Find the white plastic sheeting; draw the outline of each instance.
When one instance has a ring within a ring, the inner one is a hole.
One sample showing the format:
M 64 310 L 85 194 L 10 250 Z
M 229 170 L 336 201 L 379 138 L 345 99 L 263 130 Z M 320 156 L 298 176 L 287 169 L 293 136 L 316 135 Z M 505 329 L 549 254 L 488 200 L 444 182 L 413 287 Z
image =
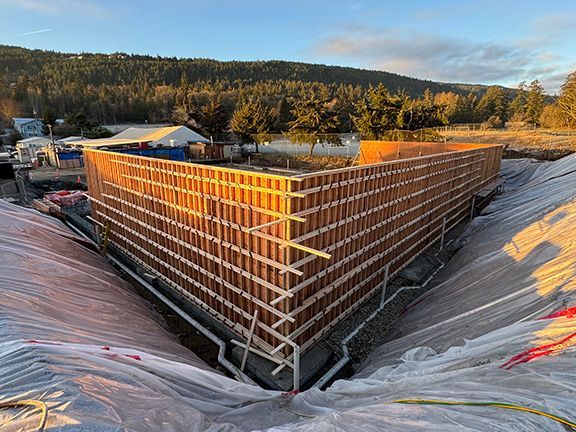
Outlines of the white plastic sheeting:
M 253 388 L 247 393 L 242 385 L 215 372 L 177 341 L 160 323 L 159 317 L 113 270 L 103 257 L 89 249 L 85 243 L 56 220 L 0 200 L 0 402 L 27 399 L 41 400 L 48 405 L 49 412 L 46 430 L 95 431 L 129 430 L 138 431 L 181 430 L 192 431 L 208 429 L 212 424 L 203 413 L 214 416 L 243 403 L 246 399 L 271 398 L 269 393 Z M 38 410 L 0 410 L 0 423 L 2 430 L 34 430 L 39 421 Z M 224 430 L 233 430 L 234 426 L 224 425 Z
M 566 431 L 564 424 L 544 416 L 492 406 L 405 405 L 393 402 L 399 399 L 428 399 L 467 402 L 497 402 L 526 407 L 576 421 L 576 314 L 575 310 L 576 270 L 576 155 L 553 163 L 509 162 L 503 166 L 508 179 L 504 192 L 474 223 L 460 241 L 463 247 L 439 275 L 438 284 L 406 310 L 396 328 L 396 339 L 379 347 L 354 378 L 338 381 L 325 391 L 313 389 L 292 397 L 235 382 L 207 369 L 160 329 L 138 299 L 124 289 L 99 256 L 86 251 L 55 223 L 7 205 L 0 205 L 1 301 L 0 390 L 3 397 L 38 398 L 52 403 L 48 425 L 69 422 L 71 430 L 181 430 L 358 431 Z M 28 306 L 19 308 L 20 300 L 8 300 L 7 287 L 23 280 L 28 281 L 13 294 Z M 26 343 L 31 338 L 50 340 L 64 345 Z M 3 261 L 7 250 L 24 259 Z M 6 233 L 21 238 L 6 247 Z M 75 319 L 55 319 L 64 310 Z M 106 309 L 100 302 L 123 305 Z M 73 278 L 62 275 L 69 266 Z M 109 351 L 101 350 L 103 344 L 115 347 Z M 98 323 L 111 322 L 108 331 Z M 56 251 L 58 241 L 67 244 Z M 79 289 L 78 300 L 71 299 Z M 76 278 L 82 283 L 69 285 Z
M 320 406 L 329 412 L 309 421 L 297 430 L 363 430 L 410 431 L 414 430 L 471 431 L 566 431 L 564 425 L 539 415 L 490 407 L 389 404 L 396 399 L 428 399 L 473 402 L 504 402 L 533 408 L 576 421 L 576 358 L 576 316 L 574 312 L 567 317 L 540 319 L 576 305 L 576 155 L 553 163 L 535 163 L 523 160 L 506 163 L 503 168 L 507 178 L 505 193 L 490 205 L 481 217 L 476 218 L 461 242 L 464 246 L 440 274 L 438 284 L 408 308 L 397 325 L 396 339 L 379 347 L 362 366 L 353 380 L 337 382 L 325 392 L 314 391 L 300 396 L 303 412 L 307 404 L 311 413 Z

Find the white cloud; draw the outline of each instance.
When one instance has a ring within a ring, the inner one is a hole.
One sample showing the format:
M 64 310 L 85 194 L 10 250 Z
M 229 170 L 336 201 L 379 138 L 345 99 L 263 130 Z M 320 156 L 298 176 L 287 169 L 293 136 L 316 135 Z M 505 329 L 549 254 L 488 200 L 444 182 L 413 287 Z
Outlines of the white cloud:
M 489 41 L 475 41 L 467 39 L 410 31 L 409 29 L 389 28 L 382 29 L 355 26 L 343 32 L 321 40 L 312 47 L 312 53 L 325 59 L 352 62 L 361 67 L 377 69 L 427 79 L 450 82 L 480 83 L 514 85 L 521 81 L 539 79 L 545 83 L 548 91 L 555 92 L 558 88 L 558 71 L 567 69 L 566 64 L 562 65 L 562 58 L 538 46 L 527 46 L 512 42 L 508 43 Z

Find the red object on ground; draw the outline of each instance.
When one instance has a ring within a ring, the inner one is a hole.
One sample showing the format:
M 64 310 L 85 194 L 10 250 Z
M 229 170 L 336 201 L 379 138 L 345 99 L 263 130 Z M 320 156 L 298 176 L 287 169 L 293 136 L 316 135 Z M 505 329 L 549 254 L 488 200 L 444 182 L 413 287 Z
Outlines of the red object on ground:
M 46 199 L 62 207 L 64 207 L 75 204 L 79 201 L 86 199 L 85 193 L 79 190 L 77 191 L 65 191 L 60 191 L 50 194 L 45 195 L 45 199 Z
M 541 318 L 539 319 L 551 319 L 563 317 L 570 318 L 576 318 L 576 307 L 572 307 L 554 313 Z
M 141 357 L 139 355 L 135 355 L 127 354 L 124 356 L 131 358 L 135 360 L 141 361 Z
M 576 333 L 573 333 L 557 341 L 552 343 L 534 347 L 523 352 L 515 356 L 500 366 L 500 368 L 510 369 L 522 363 L 526 363 L 540 357 L 550 355 L 561 352 L 563 349 L 573 345 L 572 339 L 576 337 Z M 568 342 L 572 342 L 569 345 Z

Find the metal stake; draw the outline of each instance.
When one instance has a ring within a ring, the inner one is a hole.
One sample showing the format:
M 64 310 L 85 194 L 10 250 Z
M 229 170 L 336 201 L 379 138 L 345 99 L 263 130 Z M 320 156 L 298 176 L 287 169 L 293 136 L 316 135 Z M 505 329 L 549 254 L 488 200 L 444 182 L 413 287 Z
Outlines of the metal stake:
M 440 244 L 440 251 L 443 249 L 444 245 L 445 237 L 446 221 L 446 217 L 443 218 L 441 237 Z
M 293 375 L 294 385 L 293 392 L 296 393 L 300 391 L 300 347 L 296 344 L 293 349 L 293 366 L 294 364 Z
M 382 291 L 381 300 L 381 306 L 383 305 L 385 301 L 385 297 L 387 289 L 387 285 L 389 274 L 389 269 L 390 265 L 388 262 L 385 267 L 384 278 Z

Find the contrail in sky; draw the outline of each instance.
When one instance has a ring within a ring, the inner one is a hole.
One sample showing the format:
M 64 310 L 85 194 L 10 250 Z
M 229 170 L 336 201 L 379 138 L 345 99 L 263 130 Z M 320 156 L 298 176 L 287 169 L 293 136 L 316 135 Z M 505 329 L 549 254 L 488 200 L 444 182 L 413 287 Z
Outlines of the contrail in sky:
M 49 28 L 51 29 L 45 29 L 33 31 L 23 33 L 15 35 L 15 37 L 18 37 L 30 35 L 42 33 L 49 32 L 53 31 L 53 29 Z

